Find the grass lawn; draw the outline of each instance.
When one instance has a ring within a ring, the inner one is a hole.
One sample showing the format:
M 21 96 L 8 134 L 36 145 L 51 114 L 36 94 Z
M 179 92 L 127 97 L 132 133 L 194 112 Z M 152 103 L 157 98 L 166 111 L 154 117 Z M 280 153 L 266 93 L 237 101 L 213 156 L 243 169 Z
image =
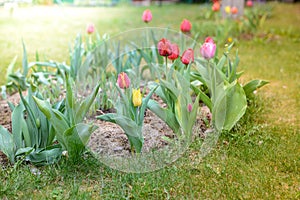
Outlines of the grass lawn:
M 300 4 L 285 4 L 273 3 L 274 8 L 272 17 L 267 20 L 258 32 L 266 33 L 266 37 L 256 37 L 252 40 L 240 40 L 236 46 L 239 50 L 240 60 L 240 69 L 245 71 L 242 81 L 256 78 L 269 80 L 270 84 L 259 90 L 255 96 L 247 113 L 232 132 L 222 135 L 217 148 L 204 159 L 200 159 L 198 154 L 200 146 L 196 140 L 192 145 L 190 149 L 177 161 L 172 165 L 156 172 L 141 174 L 128 174 L 116 171 L 108 168 L 89 155 L 80 164 L 74 165 L 64 161 L 58 165 L 38 168 L 39 176 L 31 172 L 36 169 L 29 165 L 18 165 L 4 169 L 0 168 L 0 198 L 7 199 L 162 199 L 300 199 L 300 126 L 299 122 L 300 104 L 300 13 Z M 4 78 L 6 68 L 15 55 L 18 55 L 18 65 L 22 61 L 22 38 L 26 44 L 30 61 L 34 61 L 35 51 L 39 52 L 40 56 L 59 61 L 68 60 L 68 46 L 79 32 L 84 33 L 88 22 L 95 23 L 99 33 L 116 34 L 123 30 L 146 26 L 141 20 L 141 14 L 145 7 L 80 8 L 54 7 L 32 7 L 16 9 L 12 17 L 7 10 L 0 8 L 0 75 Z M 154 19 L 151 26 L 170 27 L 178 31 L 179 23 L 184 18 L 190 19 L 197 28 L 197 23 L 204 23 L 197 16 L 201 5 L 171 5 L 160 7 L 152 6 Z M 1 78 L 0 85 L 5 82 Z

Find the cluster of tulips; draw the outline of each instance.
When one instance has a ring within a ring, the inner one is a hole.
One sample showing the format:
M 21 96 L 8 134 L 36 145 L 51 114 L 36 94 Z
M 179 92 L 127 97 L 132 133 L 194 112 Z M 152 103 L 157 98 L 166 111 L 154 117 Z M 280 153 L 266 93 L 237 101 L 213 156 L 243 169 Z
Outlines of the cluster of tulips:
M 164 38 L 163 38 L 158 42 L 157 47 L 158 51 L 160 55 L 166 57 L 166 59 L 169 59 L 173 61 L 179 58 L 180 52 L 178 45 L 174 43 L 172 43 L 168 40 Z M 204 58 L 208 60 L 214 57 L 215 55 L 216 49 L 216 45 L 214 41 L 211 37 L 207 37 L 204 42 L 200 49 L 200 52 L 203 57 Z M 181 58 L 180 56 L 181 62 L 185 65 L 187 65 L 193 62 L 194 62 L 194 50 L 190 48 L 188 48 L 183 52 Z
M 233 14 L 233 15 L 238 13 L 238 8 L 235 6 L 227 6 L 225 7 L 224 8 L 225 12 L 228 14 Z M 220 0 L 211 0 L 213 1 L 212 10 L 212 11 L 217 12 L 219 11 L 221 7 L 221 3 Z M 246 2 L 246 6 L 248 7 L 252 7 L 253 5 L 253 1 L 251 0 L 247 0 Z

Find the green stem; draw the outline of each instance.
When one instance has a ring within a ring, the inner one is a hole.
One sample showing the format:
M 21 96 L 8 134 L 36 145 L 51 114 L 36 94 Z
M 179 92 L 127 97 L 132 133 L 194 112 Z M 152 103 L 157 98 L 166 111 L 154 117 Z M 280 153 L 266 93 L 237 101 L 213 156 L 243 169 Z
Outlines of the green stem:
M 167 72 L 168 70 L 167 71 L 168 65 L 167 67 L 168 63 L 168 59 L 166 55 L 165 57 L 165 71 L 166 81 L 167 79 Z

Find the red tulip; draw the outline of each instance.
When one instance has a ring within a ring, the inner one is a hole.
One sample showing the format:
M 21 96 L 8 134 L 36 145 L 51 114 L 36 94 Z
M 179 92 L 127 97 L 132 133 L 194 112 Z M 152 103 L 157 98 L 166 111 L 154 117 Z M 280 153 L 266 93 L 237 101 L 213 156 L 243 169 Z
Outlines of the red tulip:
M 194 53 L 193 49 L 189 48 L 190 49 L 185 50 L 182 55 L 181 60 L 183 64 L 187 65 L 192 62 L 194 61 Z
M 215 13 L 216 12 L 220 10 L 220 3 L 217 1 L 213 4 L 212 9 Z
M 248 7 L 252 7 L 253 5 L 253 1 L 251 0 L 247 0 L 246 5 Z
M 208 60 L 214 57 L 215 55 L 216 48 L 216 44 L 214 42 L 212 38 L 208 37 L 205 40 L 204 44 L 201 46 L 200 51 L 201 55 L 206 59 Z
M 171 43 L 170 41 L 164 38 L 162 38 L 158 43 L 157 45 L 158 51 L 161 56 L 170 56 L 172 54 L 172 50 Z
M 231 10 L 232 15 L 233 14 L 237 14 L 238 12 L 238 8 L 236 7 L 232 7 Z
M 180 28 L 182 32 L 187 33 L 191 31 L 192 25 L 189 20 L 185 19 L 184 19 L 181 24 Z
M 179 56 L 180 51 L 178 45 L 176 44 L 171 44 L 172 54 L 167 57 L 171 60 L 174 60 L 178 58 Z
M 95 30 L 95 28 L 94 24 L 89 24 L 88 23 L 87 28 L 86 30 L 88 34 L 92 34 Z
M 121 72 L 118 76 L 117 83 L 120 88 L 124 89 L 129 88 L 130 84 L 130 80 L 128 76 L 125 72 Z
M 142 20 L 146 23 L 150 22 L 152 19 L 152 14 L 150 10 L 148 9 L 147 9 L 143 12 L 142 19 Z

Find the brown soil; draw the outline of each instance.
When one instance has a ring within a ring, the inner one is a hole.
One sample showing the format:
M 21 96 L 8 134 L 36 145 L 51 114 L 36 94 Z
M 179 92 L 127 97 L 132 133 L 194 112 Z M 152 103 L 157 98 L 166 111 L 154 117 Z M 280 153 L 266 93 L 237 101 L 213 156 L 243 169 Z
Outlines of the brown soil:
M 91 135 L 91 139 L 88 146 L 95 154 L 118 156 L 122 157 L 126 157 L 131 155 L 129 143 L 127 138 L 122 129 L 117 125 L 112 123 L 99 120 L 93 120 L 93 123 L 98 126 L 98 129 Z M 168 146 L 168 142 L 162 137 L 174 138 L 175 136 L 172 130 L 164 122 L 151 112 L 152 111 L 147 110 L 145 115 L 143 131 L 144 141 L 142 152 L 145 153 L 151 152 L 154 150 L 160 149 Z M 19 101 L 19 94 L 11 95 L 7 100 L 0 100 L 0 124 L 6 128 L 11 132 L 11 112 L 9 107 L 7 101 L 13 102 L 16 105 Z M 203 137 L 204 133 L 207 128 L 203 119 L 208 119 L 210 122 L 211 116 L 209 110 L 206 106 L 202 106 L 200 114 L 198 116 L 195 128 L 197 135 L 193 135 L 197 137 Z M 0 150 L 0 165 L 6 165 L 8 161 L 4 154 Z

